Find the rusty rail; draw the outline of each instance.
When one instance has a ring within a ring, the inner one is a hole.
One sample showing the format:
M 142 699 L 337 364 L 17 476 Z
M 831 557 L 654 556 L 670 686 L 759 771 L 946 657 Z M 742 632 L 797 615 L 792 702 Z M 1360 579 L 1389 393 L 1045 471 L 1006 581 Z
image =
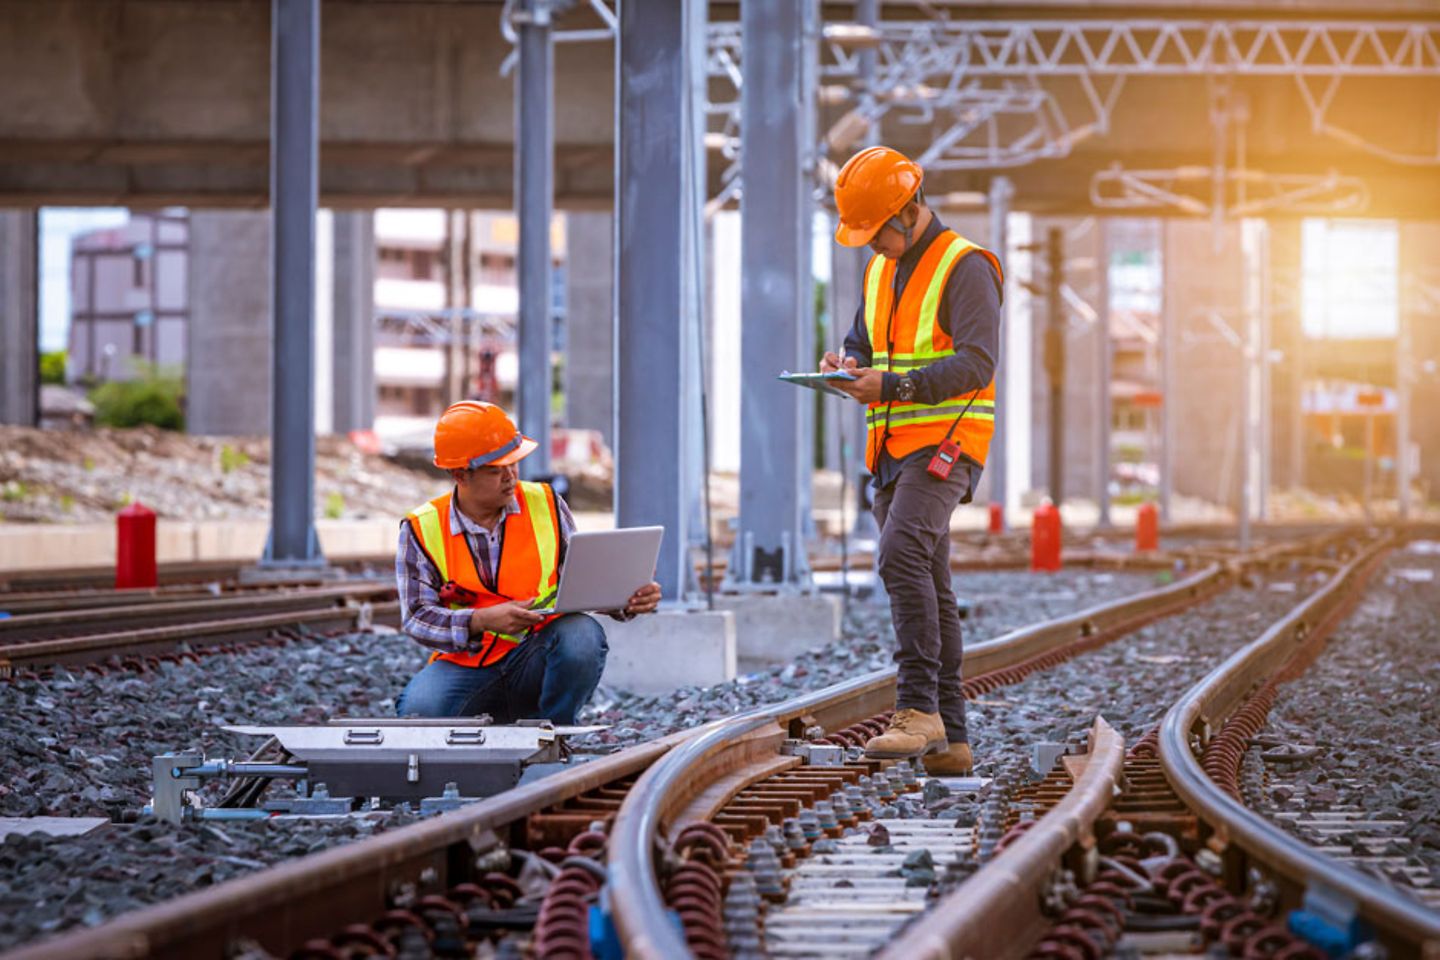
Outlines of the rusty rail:
M 84 609 L 67 609 L 21 614 L 0 621 L 0 646 L 42 640 L 54 640 L 94 633 L 97 627 L 110 634 L 126 628 L 139 630 L 170 625 L 187 625 L 225 619 L 341 605 L 350 600 L 367 601 L 395 598 L 396 588 L 392 581 L 357 580 L 350 583 L 295 589 L 135 603 Z
M 68 934 L 6 954 L 6 960 L 221 956 L 230 942 L 242 937 L 258 940 L 270 951 L 284 955 L 308 940 L 385 911 L 395 891 L 408 888 L 423 896 L 468 879 L 479 855 L 518 839 L 529 816 L 641 773 L 675 749 L 730 728 L 733 718 L 633 747 L 463 809 L 332 850 L 290 862 L 215 887 L 118 917 L 99 927 Z M 1039 651 L 1061 647 L 1198 603 L 1231 583 L 1229 571 L 1214 566 L 1170 586 L 976 645 L 967 653 L 967 672 L 1006 662 L 1000 651 L 1008 642 L 1015 664 L 1032 658 Z M 800 733 L 799 727 L 817 724 L 831 730 L 888 707 L 893 699 L 893 671 L 882 671 L 760 712 L 766 719 L 750 718 L 761 740 Z M 684 800 L 694 801 L 704 789 L 703 781 L 695 780 Z M 625 875 L 612 854 L 612 880 Z M 611 883 L 614 891 L 629 893 L 621 883 Z M 617 849 L 619 833 L 612 834 L 612 850 Z
M 1039 938 L 1048 923 L 1041 910 L 1041 892 L 1066 852 L 1074 845 L 1090 846 L 1093 842 L 1093 824 L 1108 807 L 1119 784 L 1124 757 L 1124 739 L 1100 716 L 1093 722 L 1082 772 L 1064 798 L 962 885 L 913 923 L 879 955 L 884 960 L 948 960 L 967 957 L 1022 958 Z
M 657 880 L 654 853 L 668 826 L 681 826 L 674 820 L 715 777 L 715 771 L 733 771 L 754 762 L 766 750 L 773 751 L 784 738 L 815 722 L 829 731 L 888 707 L 893 700 L 894 669 L 887 669 L 777 705 L 755 709 L 710 726 L 656 762 L 638 780 L 623 803 L 613 825 L 610 859 L 610 888 L 615 922 L 629 957 L 663 960 L 691 955 L 683 936 L 669 921 Z M 963 671 L 972 676 L 1015 667 L 1069 645 L 1103 635 L 1115 635 L 1203 601 L 1230 582 L 1230 572 L 1219 566 L 1212 566 L 1175 584 L 1011 633 L 966 649 Z
M 1440 915 L 1375 879 L 1319 853 L 1243 806 L 1209 778 L 1192 749 L 1192 741 L 1204 742 L 1268 678 L 1280 671 L 1294 655 L 1306 656 L 1344 616 L 1394 540 L 1388 536 L 1364 548 L 1324 586 L 1251 643 L 1228 658 L 1181 698 L 1166 714 L 1160 727 L 1159 754 L 1164 771 L 1179 797 L 1213 829 L 1212 847 L 1236 852 L 1273 872 L 1287 898 L 1294 903 L 1308 886 L 1319 885 L 1350 898 L 1396 956 L 1428 956 L 1440 947 Z
M 304 626 L 317 631 L 358 628 L 366 621 L 399 626 L 400 606 L 397 600 L 356 605 L 330 605 L 286 612 L 166 626 L 0 646 L 0 678 L 12 676 L 16 671 L 35 669 L 53 665 L 94 663 L 115 656 L 148 657 L 183 646 L 194 649 L 212 645 L 258 640 L 287 627 Z

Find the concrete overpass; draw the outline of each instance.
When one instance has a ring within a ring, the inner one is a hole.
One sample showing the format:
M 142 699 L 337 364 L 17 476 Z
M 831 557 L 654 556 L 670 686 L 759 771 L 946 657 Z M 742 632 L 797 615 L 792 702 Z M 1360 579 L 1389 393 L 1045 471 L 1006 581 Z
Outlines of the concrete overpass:
M 0 206 L 90 204 L 261 207 L 267 203 L 270 90 L 270 3 L 266 0 L 0 0 Z M 492 0 L 324 0 L 321 31 L 321 203 L 335 208 L 392 205 L 511 207 L 513 182 L 514 88 L 499 68 L 511 49 L 500 30 L 501 4 Z M 1440 181 L 1431 165 L 1394 159 L 1436 156 L 1440 64 L 1423 76 L 1386 75 L 1363 50 L 1334 92 L 1325 123 L 1353 139 L 1316 131 L 1293 76 L 1242 71 L 1229 84 L 1249 114 L 1243 130 L 1246 167 L 1278 174 L 1320 174 L 1332 169 L 1363 179 L 1371 195 L 1364 216 L 1440 217 Z M 1053 214 L 1092 212 L 1090 176 L 1112 165 L 1149 170 L 1211 164 L 1215 150 L 1207 114 L 1214 88 L 1207 76 L 1159 72 L 1127 76 L 1105 128 L 1077 136 L 1065 155 L 1006 170 L 1016 185 L 1014 209 Z M 614 184 L 614 47 L 611 41 L 562 44 L 556 49 L 555 108 L 555 201 L 562 207 L 610 207 Z M 1122 3 L 1084 8 L 1084 20 L 1212 18 L 1234 22 L 1430 23 L 1440 26 L 1437 0 L 1311 3 L 1234 4 L 1227 1 Z M 939 4 L 954 21 L 1042 25 L 1076 21 L 1079 7 L 1052 2 Z M 1034 79 L 1075 127 L 1084 127 L 1093 113 L 1075 76 L 1037 72 Z M 881 121 L 883 138 L 919 155 L 951 124 L 951 118 L 901 123 L 893 113 Z M 985 191 L 994 170 L 960 170 L 934 173 L 930 192 Z M 913 5 L 896 2 L 881 7 L 885 22 L 904 23 L 921 15 Z M 853 107 L 853 101 L 822 106 L 818 128 L 825 131 Z M 853 3 L 829 3 L 823 8 L 827 24 L 852 20 Z M 560 28 L 595 26 L 592 14 L 580 7 L 561 18 Z M 1407 59 L 1417 66 L 1435 61 L 1433 33 Z M 736 3 L 712 3 L 711 22 L 734 21 Z M 711 193 L 718 192 L 725 160 L 711 153 Z M 712 100 L 727 98 L 726 83 L 712 81 Z M 1310 80 L 1316 96 L 1326 93 L 1327 75 Z M 1342 57 L 1353 34 L 1335 34 Z M 1058 59 L 1071 65 L 1082 58 L 1072 49 Z M 1303 63 L 1319 63 L 1313 42 Z M 1102 95 L 1114 77 L 1099 76 Z M 1376 149 L 1355 147 L 1356 135 Z

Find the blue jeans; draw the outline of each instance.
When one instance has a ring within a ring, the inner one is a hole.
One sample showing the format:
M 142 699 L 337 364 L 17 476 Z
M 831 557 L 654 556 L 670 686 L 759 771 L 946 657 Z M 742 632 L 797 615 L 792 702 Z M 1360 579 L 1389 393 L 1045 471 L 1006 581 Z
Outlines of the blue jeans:
M 406 686 L 396 703 L 397 715 L 424 717 L 467 717 L 488 713 L 498 725 L 531 718 L 548 719 L 558 725 L 574 725 L 578 711 L 590 699 L 601 677 L 609 647 L 603 629 L 597 621 L 585 614 L 567 614 L 550 623 L 537 634 L 524 640 L 501 660 L 487 667 L 468 667 L 438 659 L 426 665 Z

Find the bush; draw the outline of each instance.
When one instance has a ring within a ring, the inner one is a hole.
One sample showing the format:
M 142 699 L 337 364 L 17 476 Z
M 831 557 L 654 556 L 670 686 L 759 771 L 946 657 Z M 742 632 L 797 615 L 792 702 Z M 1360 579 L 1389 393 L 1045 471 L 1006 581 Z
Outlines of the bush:
M 328 519 L 339 519 L 343 516 L 345 509 L 345 501 L 343 495 L 337 491 L 333 491 L 327 495 L 324 510 L 324 516 Z
M 40 381 L 44 384 L 59 384 L 63 385 L 66 381 L 67 351 L 61 350 L 40 354 L 39 365 Z
M 184 430 L 184 418 L 181 405 L 183 382 L 179 376 L 149 368 L 141 370 L 137 379 L 126 381 L 113 381 L 102 384 L 91 392 L 90 399 L 95 408 L 95 421 L 98 425 L 127 428 L 148 424 L 167 430 Z

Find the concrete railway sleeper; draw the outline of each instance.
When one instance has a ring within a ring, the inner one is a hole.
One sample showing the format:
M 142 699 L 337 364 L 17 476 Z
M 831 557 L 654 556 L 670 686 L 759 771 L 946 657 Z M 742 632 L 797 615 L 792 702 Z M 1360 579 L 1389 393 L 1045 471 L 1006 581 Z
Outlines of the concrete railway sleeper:
M 401 940 L 426 942 L 431 953 L 442 955 L 454 948 L 456 931 L 486 938 L 517 930 L 532 931 L 553 876 L 572 867 L 610 877 L 600 897 L 608 903 L 625 886 L 617 880 L 618 811 L 641 786 L 647 769 L 675 748 L 722 726 L 721 722 L 604 756 L 473 806 L 253 874 L 207 890 L 118 917 L 105 925 L 19 950 L 14 957 L 219 956 L 244 946 L 279 956 L 304 948 L 321 957 L 375 950 L 376 935 L 393 950 Z M 777 755 L 767 737 L 755 741 L 750 771 L 743 756 L 706 772 L 728 784 L 692 798 L 698 805 L 731 806 L 729 825 L 717 826 L 733 844 L 738 829 L 769 834 L 776 811 L 797 813 L 808 804 L 813 811 L 791 825 L 787 843 L 827 841 L 840 823 L 867 822 L 883 811 L 887 795 L 912 794 L 916 771 L 905 765 L 845 761 L 832 769 L 799 769 L 801 757 Z M 1215 565 L 1158 590 L 1020 630 L 973 647 L 967 657 L 967 673 L 1042 668 L 1040 661 L 1062 647 L 1085 646 L 1211 598 L 1234 582 L 1237 567 Z M 836 746 L 806 741 L 806 731 L 841 730 L 867 718 L 883 717 L 893 698 L 893 671 L 883 671 L 752 714 L 786 713 L 778 738 L 799 740 L 806 749 L 846 754 Z M 712 923 L 716 892 L 701 864 L 723 877 L 734 872 L 735 862 L 720 863 L 712 830 L 699 828 L 686 834 L 680 856 L 696 863 L 668 895 L 693 925 Z M 547 911 L 544 931 L 574 924 L 574 896 Z M 588 834 L 580 855 L 595 860 L 599 836 L 607 837 L 603 865 L 578 864 L 572 845 Z M 778 783 L 739 796 L 755 782 L 773 776 Z M 586 881 L 572 872 L 566 888 L 574 895 Z

